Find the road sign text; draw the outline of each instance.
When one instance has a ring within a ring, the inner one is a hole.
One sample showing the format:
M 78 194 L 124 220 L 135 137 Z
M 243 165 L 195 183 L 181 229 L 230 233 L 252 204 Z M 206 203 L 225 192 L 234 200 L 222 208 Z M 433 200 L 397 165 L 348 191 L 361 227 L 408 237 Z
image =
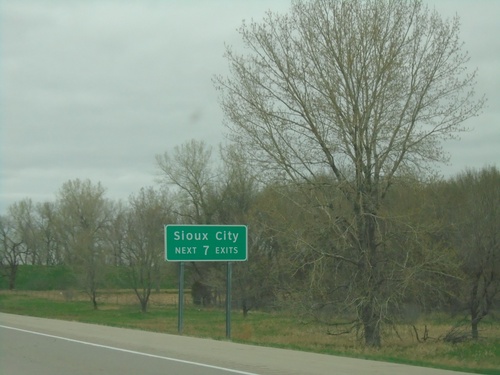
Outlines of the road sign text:
M 167 261 L 247 261 L 247 227 L 243 225 L 167 225 L 165 228 L 165 252 Z

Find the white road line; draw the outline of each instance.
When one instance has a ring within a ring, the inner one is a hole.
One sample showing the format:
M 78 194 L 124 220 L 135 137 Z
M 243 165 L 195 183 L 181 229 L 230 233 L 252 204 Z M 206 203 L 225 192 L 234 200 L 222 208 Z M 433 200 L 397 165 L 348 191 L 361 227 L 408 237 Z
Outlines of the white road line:
M 231 369 L 217 366 L 210 365 L 202 363 L 168 357 L 157 355 L 141 352 L 120 348 L 104 345 L 89 342 L 58 336 L 12 327 L 8 326 L 0 325 L 0 328 L 3 328 L 23 332 L 46 337 L 54 338 L 67 341 L 101 348 L 123 352 L 138 355 L 170 361 L 192 365 L 224 371 L 236 374 L 245 375 L 258 375 L 260 374 Z

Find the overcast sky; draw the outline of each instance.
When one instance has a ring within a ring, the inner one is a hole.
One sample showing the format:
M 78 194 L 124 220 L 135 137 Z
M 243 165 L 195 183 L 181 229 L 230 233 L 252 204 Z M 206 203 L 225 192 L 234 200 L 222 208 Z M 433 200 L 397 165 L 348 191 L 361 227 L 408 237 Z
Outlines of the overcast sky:
M 227 73 L 227 63 L 223 56 L 225 43 L 235 45 L 240 42 L 236 29 L 244 19 L 261 19 L 266 10 L 285 12 L 289 10 L 290 0 L 229 0 L 55 1 L 1 0 L 0 8 L 0 214 L 9 205 L 24 198 L 31 198 L 35 201 L 53 200 L 64 182 L 77 178 L 101 182 L 111 199 L 124 199 L 141 188 L 155 184 L 155 156 L 196 137 L 215 147 L 223 140 L 222 114 L 211 79 L 213 75 Z M 459 15 L 462 21 L 461 37 L 471 57 L 470 66 L 479 68 L 478 92 L 487 95 L 488 103 L 482 115 L 465 123 L 474 131 L 463 134 L 460 142 L 449 142 L 445 146 L 451 156 L 451 164 L 439 167 L 443 176 L 450 176 L 468 167 L 480 168 L 486 165 L 500 165 L 500 0 L 427 0 L 444 16 Z

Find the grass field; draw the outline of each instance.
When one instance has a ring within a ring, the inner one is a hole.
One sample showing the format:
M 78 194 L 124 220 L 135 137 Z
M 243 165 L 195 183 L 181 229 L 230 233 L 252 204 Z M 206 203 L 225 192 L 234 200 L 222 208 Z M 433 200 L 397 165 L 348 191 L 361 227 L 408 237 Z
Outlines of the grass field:
M 328 334 L 328 326 L 312 321 L 304 321 L 292 315 L 281 312 L 251 312 L 245 319 L 239 311 L 232 311 L 232 340 L 236 342 L 268 346 L 287 348 L 331 354 L 441 368 L 486 374 L 500 374 L 500 321 L 490 318 L 481 324 L 481 338 L 476 341 L 467 341 L 455 344 L 446 343 L 438 339 L 449 332 L 455 322 L 445 315 L 435 315 L 421 320 L 414 325 L 422 333 L 426 325 L 429 335 L 425 342 L 417 342 L 413 327 L 397 327 L 397 332 L 393 329 L 384 332 L 383 346 L 379 349 L 365 348 L 355 334 L 335 336 Z M 177 295 L 172 291 L 165 290 L 152 294 L 150 301 L 149 312 L 145 314 L 140 312 L 136 296 L 129 290 L 100 292 L 99 310 L 94 310 L 86 295 L 78 292 L 40 291 L 0 291 L 0 311 L 10 313 L 99 324 L 177 334 Z M 225 309 L 209 308 L 198 308 L 186 302 L 184 314 L 183 335 L 205 337 L 220 340 L 225 340 Z

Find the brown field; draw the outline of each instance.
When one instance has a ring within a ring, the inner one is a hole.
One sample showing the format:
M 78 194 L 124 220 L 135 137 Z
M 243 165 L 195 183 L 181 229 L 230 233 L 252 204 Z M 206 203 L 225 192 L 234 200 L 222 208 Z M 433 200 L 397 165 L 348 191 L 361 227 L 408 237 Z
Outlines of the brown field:
M 21 294 L 37 298 L 42 298 L 57 301 L 89 301 L 89 297 L 85 292 L 72 290 L 56 291 L 13 291 L 1 290 L 0 294 Z M 122 290 L 114 290 L 110 291 L 106 290 L 98 292 L 98 303 L 103 303 L 109 305 L 129 305 L 138 303 L 138 298 L 132 290 L 128 289 Z M 176 291 L 165 290 L 158 292 L 152 292 L 149 299 L 151 306 L 177 305 L 178 301 L 178 295 Z M 185 304 L 189 304 L 190 302 L 189 290 L 185 294 Z

